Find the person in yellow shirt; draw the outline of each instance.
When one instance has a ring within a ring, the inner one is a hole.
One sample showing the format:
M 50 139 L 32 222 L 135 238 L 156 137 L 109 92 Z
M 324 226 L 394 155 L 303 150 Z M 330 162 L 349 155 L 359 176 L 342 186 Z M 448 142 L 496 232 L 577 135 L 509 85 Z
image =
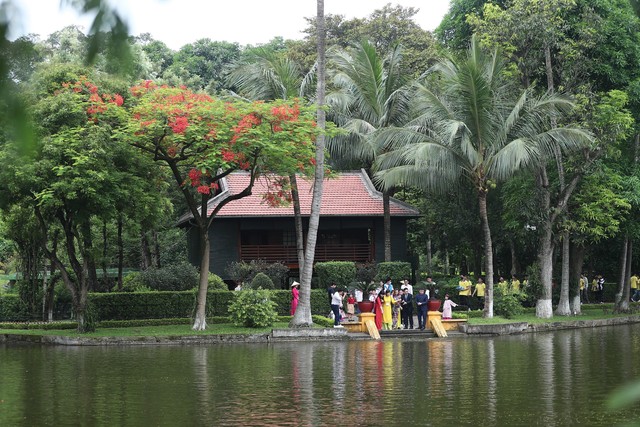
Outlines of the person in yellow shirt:
M 631 297 L 631 301 L 636 302 L 637 302 L 640 297 L 640 285 L 638 276 L 635 274 L 633 274 L 630 279 L 630 284 L 631 290 L 633 293 Z
M 511 292 L 515 293 L 519 293 L 520 291 L 520 282 L 515 274 L 513 276 L 512 274 L 511 285 Z
M 506 280 L 501 276 L 500 277 L 499 281 L 497 285 L 497 289 L 501 292 L 502 295 L 504 295 L 508 294 L 508 284 Z
M 471 294 L 471 289 L 472 285 L 469 279 L 465 275 L 461 275 L 461 279 L 459 282 L 458 286 L 460 301 L 460 305 L 465 305 L 470 311 L 469 298 Z
M 384 294 L 382 301 L 382 316 L 383 328 L 386 330 L 392 330 L 392 323 L 393 319 L 392 314 L 392 307 L 396 302 L 388 289 Z
M 582 298 L 582 302 L 585 303 L 590 303 L 589 299 L 588 290 L 588 280 L 584 272 L 581 276 L 580 281 L 580 290 Z
M 482 307 L 484 307 L 484 300 L 486 288 L 486 285 L 481 277 L 478 279 L 474 289 L 472 297 L 473 296 L 477 296 L 478 299 L 481 304 Z

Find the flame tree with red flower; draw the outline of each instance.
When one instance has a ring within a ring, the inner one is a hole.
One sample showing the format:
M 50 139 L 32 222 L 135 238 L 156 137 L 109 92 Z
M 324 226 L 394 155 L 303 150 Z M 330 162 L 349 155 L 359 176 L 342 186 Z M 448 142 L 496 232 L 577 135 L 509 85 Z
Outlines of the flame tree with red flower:
M 159 87 L 149 80 L 130 89 L 138 104 L 132 109 L 130 122 L 126 130 L 126 138 L 134 145 L 157 161 L 169 167 L 182 193 L 199 235 L 200 247 L 200 277 L 194 330 L 206 329 L 205 311 L 208 282 L 210 244 L 208 232 L 214 218 L 221 208 L 230 202 L 250 195 L 255 181 L 259 176 L 280 176 L 311 169 L 314 152 L 314 142 L 318 132 L 314 119 L 314 107 L 303 107 L 294 102 L 252 102 L 238 101 L 228 102 L 182 88 Z M 219 192 L 220 179 L 239 169 L 250 173 L 249 185 L 238 193 L 211 201 Z M 277 204 L 279 191 L 275 189 L 272 202 Z

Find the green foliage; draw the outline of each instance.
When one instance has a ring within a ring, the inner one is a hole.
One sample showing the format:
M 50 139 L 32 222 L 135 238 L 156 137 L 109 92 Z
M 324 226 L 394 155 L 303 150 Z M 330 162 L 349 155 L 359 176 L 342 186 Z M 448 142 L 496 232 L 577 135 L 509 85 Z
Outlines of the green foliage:
M 18 295 L 9 295 L 5 294 L 5 295 L 0 296 L 0 320 L 5 321 L 26 321 L 31 319 L 28 307 L 21 299 Z
M 133 272 L 123 277 L 122 292 L 149 292 L 152 290 L 143 283 L 142 276 L 141 272 Z M 114 291 L 118 291 L 115 288 Z
M 327 317 L 319 315 L 312 315 L 312 320 L 314 324 L 325 327 L 331 327 L 334 325 L 334 321 L 331 319 Z
M 257 289 L 259 290 L 248 290 L 240 292 L 237 298 L 233 301 L 229 307 L 232 322 L 237 325 L 242 325 L 246 327 L 255 328 L 266 327 L 270 326 L 276 321 L 277 317 L 276 308 L 277 306 L 275 302 L 271 301 L 269 291 Z
M 153 290 L 164 291 L 169 291 L 173 290 L 177 291 L 193 289 L 198 285 L 199 274 L 196 268 L 190 263 L 185 262 L 178 264 L 170 265 L 159 269 L 151 268 L 145 271 L 141 272 L 141 281 L 143 285 L 148 287 Z
M 273 289 L 274 287 L 273 281 L 265 274 L 259 271 L 255 276 L 251 282 L 250 288 L 255 290 L 258 289 Z
M 496 293 L 494 304 L 494 308 L 495 314 L 510 319 L 523 313 L 524 309 L 521 304 L 522 298 L 520 294 L 513 294 L 499 295 Z
M 228 285 L 217 275 L 213 273 L 209 273 L 208 278 L 208 290 L 213 290 L 228 291 Z
M 377 267 L 376 263 L 373 262 L 369 263 L 362 263 L 356 264 L 356 281 L 360 282 L 368 283 L 373 282 L 377 274 Z
M 270 278 L 276 288 L 281 288 L 288 273 L 289 269 L 286 265 L 280 262 L 271 263 L 267 263 L 263 260 L 251 260 L 250 264 L 243 261 L 229 263 L 226 269 L 227 274 L 237 283 L 241 283 L 245 286 L 249 286 L 254 277 L 259 273 L 264 273 Z
M 384 281 L 387 277 L 391 278 L 393 283 L 398 284 L 400 280 L 411 277 L 411 263 L 406 262 L 391 261 L 393 262 L 382 262 L 378 264 L 376 280 L 380 280 Z
M 331 283 L 335 283 L 340 288 L 346 288 L 356 279 L 356 267 L 354 262 L 344 261 L 331 261 L 327 262 L 317 262 L 314 268 L 319 280 L 320 287 L 324 288 L 328 287 Z

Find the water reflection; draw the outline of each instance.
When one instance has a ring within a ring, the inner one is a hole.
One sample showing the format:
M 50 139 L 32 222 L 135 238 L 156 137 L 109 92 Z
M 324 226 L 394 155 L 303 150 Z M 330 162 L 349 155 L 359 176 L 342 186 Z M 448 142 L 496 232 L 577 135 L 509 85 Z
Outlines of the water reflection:
M 412 424 L 423 425 L 608 425 L 637 418 L 640 410 L 635 408 L 616 414 L 606 414 L 601 403 L 615 386 L 638 376 L 640 372 L 635 358 L 640 350 L 640 325 L 494 338 L 371 341 L 341 343 L 299 343 L 268 345 L 227 345 L 192 347 L 67 348 L 26 346 L 0 346 L 0 426 L 61 425 L 196 425 L 315 426 L 341 424 L 387 426 Z

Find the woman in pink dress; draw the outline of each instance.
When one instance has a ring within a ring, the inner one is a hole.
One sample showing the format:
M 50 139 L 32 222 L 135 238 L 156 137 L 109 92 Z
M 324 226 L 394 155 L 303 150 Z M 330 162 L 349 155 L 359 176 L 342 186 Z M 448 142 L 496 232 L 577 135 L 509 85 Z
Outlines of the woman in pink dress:
M 294 281 L 291 286 L 292 290 L 292 298 L 290 314 L 293 316 L 295 313 L 299 300 L 299 286 L 300 284 L 296 281 Z

